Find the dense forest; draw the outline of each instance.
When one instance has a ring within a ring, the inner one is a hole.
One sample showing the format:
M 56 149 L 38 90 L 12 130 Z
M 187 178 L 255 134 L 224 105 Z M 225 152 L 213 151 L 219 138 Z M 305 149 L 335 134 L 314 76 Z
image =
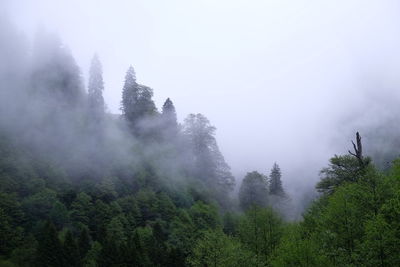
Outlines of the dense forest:
M 160 110 L 154 105 L 152 88 L 138 83 L 133 66 L 126 70 L 121 99 L 121 115 L 108 113 L 103 96 L 104 85 L 101 62 L 96 54 L 93 58 L 86 90 L 79 68 L 71 54 L 57 37 L 44 31 L 38 33 L 31 47 L 10 25 L 3 23 L 0 32 L 1 47 L 0 56 L 7 63 L 1 65 L 0 76 L 0 266 L 268 266 L 400 266 L 400 160 L 394 160 L 390 167 L 383 170 L 376 168 L 371 158 L 363 155 L 362 138 L 358 133 L 348 155 L 333 155 L 328 166 L 321 170 L 321 181 L 315 186 L 320 195 L 306 208 L 301 219 L 291 220 L 291 197 L 285 192 L 279 165 L 266 166 L 270 173 L 251 171 L 242 179 L 235 179 L 218 146 L 215 136 L 216 129 L 204 115 L 194 113 L 187 116 L 183 123 L 179 123 L 173 101 L 168 98 Z

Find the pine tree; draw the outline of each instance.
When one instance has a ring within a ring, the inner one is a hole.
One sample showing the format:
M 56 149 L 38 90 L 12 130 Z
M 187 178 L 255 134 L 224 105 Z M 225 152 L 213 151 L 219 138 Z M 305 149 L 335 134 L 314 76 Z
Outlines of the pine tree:
M 188 140 L 193 154 L 194 174 L 197 177 L 210 185 L 219 193 L 232 191 L 235 183 L 234 178 L 231 173 L 229 165 L 225 161 L 219 149 L 214 135 L 216 128 L 212 126 L 207 118 L 201 114 L 190 114 L 185 120 L 183 131 Z
M 125 77 L 125 81 L 122 93 L 122 97 L 121 108 L 123 114 L 128 122 L 133 123 L 137 119 L 136 117 L 135 106 L 138 100 L 138 85 L 136 81 L 136 75 L 134 70 L 132 66 L 130 66 L 127 72 Z
M 121 109 L 125 117 L 133 131 L 137 134 L 140 134 L 140 124 L 141 120 L 148 118 L 155 114 L 156 114 L 156 108 L 154 103 L 152 99 L 153 93 L 152 88 L 142 85 L 138 84 L 136 81 L 136 75 L 134 70 L 132 66 L 128 70 L 125 77 L 125 81 L 123 89 L 122 96 Z
M 164 103 L 162 109 L 162 117 L 164 126 L 165 126 L 171 129 L 177 129 L 178 126 L 177 121 L 177 117 L 175 108 L 173 102 L 169 99 L 171 98 L 167 98 L 167 99 Z
M 102 66 L 100 61 L 97 55 L 95 55 L 92 60 L 89 74 L 88 93 L 88 99 L 89 113 L 95 120 L 99 120 L 104 114 L 104 110 L 105 108 L 103 95 L 104 85 L 102 74 Z
M 269 190 L 271 195 L 273 195 L 284 196 L 285 194 L 282 184 L 281 177 L 281 171 L 279 165 L 276 163 L 274 163 L 272 170 L 271 168 L 270 179 Z
M 33 51 L 33 61 L 34 63 L 31 75 L 31 80 L 32 88 L 35 93 L 47 99 L 52 98 L 58 106 L 77 106 L 83 102 L 84 90 L 80 70 L 70 52 L 62 44 L 58 36 L 55 36 L 44 31 L 42 31 L 37 34 Z

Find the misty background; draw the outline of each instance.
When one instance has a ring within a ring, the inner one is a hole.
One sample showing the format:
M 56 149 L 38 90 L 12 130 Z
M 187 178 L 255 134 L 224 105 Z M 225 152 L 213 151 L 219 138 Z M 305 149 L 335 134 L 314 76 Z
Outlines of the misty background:
M 283 183 L 291 195 L 313 188 L 321 168 L 325 166 L 332 155 L 347 153 L 355 132 L 360 130 L 367 151 L 381 159 L 378 148 L 384 151 L 385 144 L 391 144 L 390 150 L 395 154 L 397 149 L 393 144 L 400 143 L 396 136 L 399 131 L 398 121 L 400 93 L 400 55 L 398 51 L 400 44 L 400 3 L 396 1 L 337 1 L 333 2 L 309 1 L 177 1 L 87 1 L 1 0 L 0 13 L 18 27 L 28 39 L 32 39 L 39 28 L 45 28 L 58 34 L 71 51 L 82 71 L 83 80 L 87 83 L 89 64 L 94 53 L 98 53 L 102 62 L 105 85 L 104 97 L 109 111 L 118 114 L 125 70 L 132 64 L 135 68 L 139 82 L 153 87 L 155 103 L 159 108 L 168 96 L 174 101 L 180 123 L 189 112 L 203 113 L 216 126 L 219 146 L 238 181 L 246 172 L 254 170 L 268 173 L 274 162 L 280 163 Z M 12 64 L 2 59 L 0 64 Z

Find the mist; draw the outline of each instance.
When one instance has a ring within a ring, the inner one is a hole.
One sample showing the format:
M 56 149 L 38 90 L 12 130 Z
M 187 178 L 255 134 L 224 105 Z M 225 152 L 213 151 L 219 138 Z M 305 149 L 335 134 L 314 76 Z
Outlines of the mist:
M 135 68 L 139 82 L 153 87 L 155 103 L 159 108 L 167 97 L 173 99 L 180 123 L 190 113 L 202 113 L 216 126 L 218 143 L 239 184 L 245 174 L 253 169 L 267 174 L 275 161 L 282 167 L 284 186 L 294 199 L 299 199 L 304 192 L 312 191 L 317 180 L 319 171 L 334 154 L 346 154 L 356 131 L 361 131 L 368 152 L 379 154 L 379 147 L 393 145 L 385 138 L 396 139 L 398 114 L 400 57 L 397 50 L 400 45 L 398 5 L 396 0 L 366 3 L 362 1 L 337 1 L 333 3 L 321 3 L 317 1 L 299 1 L 295 3 L 287 1 L 191 1 L 112 1 L 20 1 L 2 1 L 2 12 L 29 42 L 41 27 L 58 35 L 71 52 L 81 72 L 83 90 L 92 56 L 96 52 L 102 61 L 105 85 L 104 96 L 109 113 L 119 114 L 125 69 L 132 64 Z

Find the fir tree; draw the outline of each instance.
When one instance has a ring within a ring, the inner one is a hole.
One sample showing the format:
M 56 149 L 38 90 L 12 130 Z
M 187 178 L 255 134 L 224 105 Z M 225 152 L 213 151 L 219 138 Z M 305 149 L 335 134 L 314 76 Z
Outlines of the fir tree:
M 33 51 L 34 64 L 31 76 L 31 81 L 32 87 L 35 93 L 47 99 L 50 97 L 54 100 L 58 107 L 68 105 L 67 107 L 76 106 L 82 103 L 84 92 L 80 70 L 70 52 L 62 44 L 58 36 L 55 36 L 44 31 L 39 31 L 35 39 L 35 43 Z
M 177 129 L 178 124 L 177 123 L 177 117 L 175 108 L 173 102 L 169 99 L 171 98 L 167 98 L 167 99 L 164 103 L 162 109 L 162 118 L 165 126 L 171 129 Z
M 134 70 L 132 66 L 130 66 L 127 72 L 125 77 L 125 81 L 122 93 L 122 97 L 121 108 L 122 112 L 128 122 L 133 123 L 136 121 L 137 112 L 135 112 L 135 106 L 138 100 L 138 85 L 136 81 L 136 75 Z
M 234 178 L 231 173 L 229 165 L 225 161 L 219 149 L 214 135 L 216 128 L 212 126 L 206 117 L 201 114 L 191 114 L 185 119 L 184 128 L 183 127 L 184 133 L 188 140 L 193 154 L 194 174 L 197 177 L 210 185 L 219 193 L 226 193 L 232 190 L 235 183 Z
M 92 117 L 97 120 L 101 118 L 104 113 L 105 108 L 103 95 L 104 85 L 102 74 L 102 66 L 100 61 L 97 55 L 95 55 L 92 60 L 89 74 L 88 93 L 88 100 L 89 112 Z
M 279 165 L 276 163 L 275 162 L 272 169 L 271 169 L 269 185 L 269 191 L 271 195 L 273 195 L 284 196 L 285 194 L 282 184 L 281 177 L 281 171 Z
M 140 122 L 145 119 L 150 117 L 156 113 L 156 108 L 154 103 L 152 99 L 153 93 L 152 88 L 136 83 L 136 77 L 135 72 L 132 66 L 128 70 L 125 77 L 125 81 L 123 89 L 122 96 L 121 109 L 125 117 L 133 131 L 137 134 L 140 134 L 141 128 Z

